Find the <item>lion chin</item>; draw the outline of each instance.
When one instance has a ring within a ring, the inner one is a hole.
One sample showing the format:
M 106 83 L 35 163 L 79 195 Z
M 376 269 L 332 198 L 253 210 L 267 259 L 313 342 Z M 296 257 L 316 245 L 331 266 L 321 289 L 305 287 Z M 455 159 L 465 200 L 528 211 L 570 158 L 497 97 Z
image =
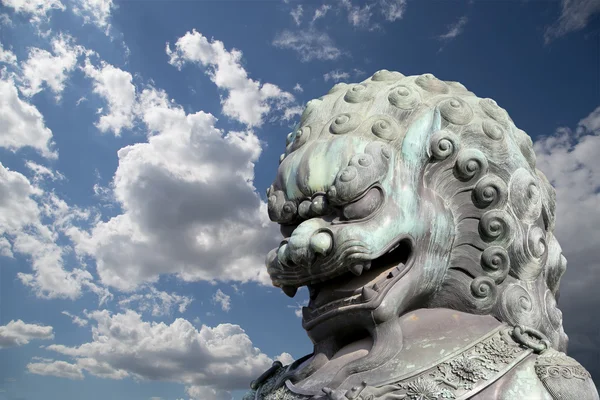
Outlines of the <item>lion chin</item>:
M 536 169 L 531 137 L 514 125 L 507 112 L 491 99 L 481 99 L 457 82 L 442 81 L 430 74 L 413 76 L 382 70 L 359 84 L 337 84 L 324 96 L 309 102 L 293 132 L 288 135 L 275 180 L 267 191 L 269 217 L 281 226 L 283 241 L 268 254 L 266 264 L 272 283 L 292 298 L 300 286 L 308 286 L 311 301 L 302 311 L 302 323 L 314 345 L 314 352 L 285 367 L 278 363 L 252 383 L 249 399 L 512 399 L 527 380 L 530 399 L 568 398 L 599 399 L 589 373 L 565 353 L 567 341 L 556 299 L 566 262 L 554 234 L 556 193 L 541 171 Z

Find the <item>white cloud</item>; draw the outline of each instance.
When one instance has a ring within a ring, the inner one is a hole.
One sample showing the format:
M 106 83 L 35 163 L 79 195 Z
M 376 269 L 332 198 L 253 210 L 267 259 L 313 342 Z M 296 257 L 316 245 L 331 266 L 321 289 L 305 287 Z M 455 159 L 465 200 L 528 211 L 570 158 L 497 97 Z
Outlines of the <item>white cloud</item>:
M 232 400 L 231 394 L 225 391 L 220 390 L 204 386 L 194 385 L 186 387 L 186 392 L 188 396 L 192 399 L 196 400 Z
M 294 20 L 297 26 L 298 26 L 301 24 L 301 20 L 303 13 L 303 9 L 302 5 L 299 4 L 296 8 L 291 11 L 290 14 Z
M 3 195 L 0 204 L 0 234 L 12 245 L 11 252 L 18 253 L 30 258 L 33 274 L 21 272 L 16 274 L 23 284 L 34 289 L 37 296 L 47 298 L 67 298 L 74 299 L 80 296 L 84 287 L 97 294 L 102 302 L 111 297 L 109 292 L 93 283 L 93 277 L 88 271 L 78 268 L 67 271 L 63 264 L 63 255 L 66 250 L 57 244 L 59 233 L 71 227 L 75 221 L 89 218 L 89 214 L 76 208 L 70 207 L 53 193 L 46 193 L 38 187 L 31 184 L 25 176 L 18 172 L 7 169 L 0 162 L 0 191 Z M 49 224 L 42 223 L 42 217 L 53 221 Z
M 407 0 L 380 0 L 379 3 L 381 8 L 381 12 L 386 20 L 390 22 L 400 19 L 403 17 L 406 8 Z
M 456 22 L 448 26 L 448 31 L 445 33 L 439 36 L 439 39 L 442 40 L 448 41 L 455 38 L 460 34 L 461 34 L 464 28 L 464 27 L 468 21 L 468 19 L 465 15 Z
M 84 377 L 80 367 L 63 361 L 53 361 L 45 361 L 34 363 L 29 363 L 27 366 L 28 371 L 31 373 L 40 375 L 51 376 L 76 380 L 82 380 Z
M 298 93 L 302 93 L 303 91 L 303 90 L 302 86 L 298 83 L 297 82 L 293 89 L 294 91 Z
M 283 120 L 288 121 L 292 120 L 295 117 L 301 115 L 304 110 L 304 106 L 295 106 L 286 109 L 283 118 Z
M 70 317 L 73 323 L 81 327 L 85 326 L 88 324 L 88 320 L 72 314 L 67 311 L 62 311 L 62 314 L 67 316 Z
M 214 303 L 216 303 L 220 305 L 223 311 L 224 311 L 228 312 L 231 308 L 231 299 L 229 295 L 227 295 L 219 289 L 218 289 L 216 293 L 214 294 L 212 299 Z
M 351 72 L 343 71 L 339 69 L 333 70 L 323 75 L 324 81 L 327 82 L 331 80 L 333 82 L 337 82 L 348 79 L 352 76 L 352 77 L 357 78 L 365 74 L 364 71 L 357 68 L 353 68 Z
M 600 3 L 596 0 L 561 0 L 561 14 L 558 20 L 546 29 L 544 36 L 546 44 L 557 38 L 565 35 L 571 32 L 578 31 L 584 29 L 595 14 L 600 13 Z
M 244 293 L 237 284 L 232 284 L 231 286 L 234 290 L 235 293 L 239 295 L 243 295 Z
M 347 10 L 348 14 L 348 21 L 355 27 L 366 28 L 370 27 L 370 21 L 373 14 L 371 10 L 374 6 L 370 4 L 367 4 L 362 7 L 356 6 L 352 4 L 351 0 L 340 0 L 341 5 Z M 370 28 L 374 28 L 374 26 Z
M 253 345 L 250 339 L 240 326 L 229 324 L 221 324 L 213 328 L 204 325 L 197 330 L 188 320 L 179 318 L 170 324 L 143 321 L 140 315 L 130 309 L 124 313 L 111 315 L 108 310 L 89 312 L 88 317 L 97 322 L 92 328 L 93 341 L 74 347 L 59 345 L 50 345 L 46 349 L 72 357 L 80 368 L 94 375 L 116 379 L 128 376 L 133 378 L 182 383 L 188 387 L 188 394 L 200 393 L 194 387 L 210 389 L 215 396 L 231 396 L 228 391 L 247 388 L 250 381 L 254 379 L 271 366 L 272 360 Z M 289 361 L 290 356 L 283 353 L 280 357 Z M 195 396 L 204 400 L 208 397 Z
M 51 10 L 59 10 L 64 11 L 66 8 L 64 4 L 59 0 L 1 0 L 2 4 L 5 6 L 13 8 L 15 13 L 29 14 L 31 17 L 30 22 L 38 26 L 42 22 L 46 22 L 49 17 L 48 15 Z
M 393 22 L 402 18 L 406 9 L 407 0 L 378 0 L 360 1 L 361 5 L 357 5 L 351 0 L 338 0 L 334 2 L 335 8 L 328 4 L 323 4 L 315 9 L 313 16 L 310 22 L 310 28 L 314 27 L 315 22 L 320 19 L 325 17 L 331 9 L 337 14 L 344 11 L 349 24 L 356 28 L 366 29 L 370 31 L 381 29 L 381 23 L 374 21 L 378 15 L 383 18 L 382 22 Z
M 540 139 L 535 142 L 535 149 L 537 156 L 537 167 L 544 172 L 556 189 L 557 193 L 557 236 L 564 251 L 581 255 L 587 253 L 596 254 L 597 244 L 600 240 L 600 233 L 597 228 L 600 224 L 600 215 L 597 208 L 600 203 L 600 165 L 597 161 L 597 156 L 600 152 L 600 106 L 587 117 L 579 122 L 578 126 L 574 131 L 568 128 L 560 128 L 554 135 Z M 597 263 L 597 257 L 590 257 L 590 265 L 578 267 L 588 269 L 600 268 Z M 580 271 L 580 277 L 588 276 Z
M 16 66 L 17 64 L 17 58 L 15 54 L 12 51 L 4 49 L 2 43 L 0 43 L 0 63 L 4 63 L 12 66 Z
M 60 180 L 64 180 L 65 176 L 58 171 L 54 171 L 47 167 L 36 163 L 29 160 L 25 162 L 25 166 L 34 173 L 33 181 L 36 183 L 40 182 L 46 179 L 50 179 L 52 181 Z
M 30 48 L 27 60 L 21 63 L 21 68 L 20 83 L 19 88 L 25 96 L 30 97 L 42 91 L 44 84 L 53 91 L 58 99 L 64 89 L 66 80 L 69 73 L 74 69 L 77 62 L 77 58 L 82 54 L 88 52 L 81 46 L 73 44 L 74 40 L 68 35 L 61 34 L 52 39 L 51 43 L 54 55 L 47 50 L 36 48 Z
M 51 158 L 57 158 L 57 153 L 53 150 L 52 133 L 50 129 L 45 126 L 44 119 L 42 115 L 36 107 L 20 99 L 17 89 L 12 79 L 2 76 L 0 79 L 0 125 L 3 128 L 0 132 L 0 146 L 8 149 L 12 151 L 16 151 L 24 147 L 32 147 L 41 153 L 44 157 Z
M 192 298 L 162 291 L 160 291 L 153 287 L 150 287 L 147 293 L 143 294 L 137 293 L 123 299 L 119 300 L 119 306 L 123 308 L 132 308 L 132 305 L 137 304 L 137 310 L 141 312 L 151 312 L 152 316 L 157 316 L 170 315 L 174 307 L 176 307 L 179 313 L 184 313 L 193 300 Z
M 0 14 L 0 25 L 9 26 L 9 27 L 13 25 L 12 21 L 8 15 L 6 14 Z
M 84 19 L 84 23 L 90 23 L 95 25 L 102 30 L 108 35 L 111 26 L 109 21 L 112 9 L 114 9 L 115 5 L 112 0 L 76 0 L 73 5 L 73 12 Z
M 313 60 L 336 60 L 343 54 L 335 45 L 333 41 L 327 33 L 317 31 L 312 29 L 295 32 L 285 30 L 277 35 L 272 44 L 278 48 L 295 50 L 297 52 L 301 61 L 306 62 Z
M 253 132 L 230 132 L 226 134 L 215 127 L 216 118 L 201 111 L 187 115 L 182 108 L 169 100 L 165 92 L 147 88 L 140 95 L 140 115 L 148 130 L 148 142 L 127 146 L 118 151 L 119 164 L 112 183 L 115 197 L 124 212 L 105 222 L 98 222 L 90 232 L 73 228 L 68 231 L 79 254 L 89 254 L 95 258 L 98 273 L 103 283 L 124 290 L 132 290 L 142 283 L 155 282 L 161 274 L 175 274 L 185 281 L 252 281 L 269 282 L 264 266 L 264 256 L 277 240 L 278 232 L 267 216 L 266 205 L 253 187 L 254 165 L 261 152 L 260 142 Z
M 286 307 L 294 309 L 294 311 L 295 315 L 299 318 L 302 318 L 302 308 L 307 306 L 309 301 L 310 300 L 306 299 L 300 303 L 296 303 L 296 305 L 289 305 Z
M 250 126 L 260 126 L 263 122 L 263 117 L 270 112 L 272 108 L 283 109 L 294 101 L 293 95 L 270 83 L 261 84 L 260 82 L 250 79 L 246 71 L 241 64 L 242 54 L 239 50 L 234 49 L 230 51 L 226 50 L 223 43 L 217 40 L 210 41 L 200 33 L 194 30 L 187 33 L 176 41 L 174 51 L 167 42 L 166 51 L 170 58 L 169 63 L 180 68 L 186 63 L 195 63 L 208 68 L 207 72 L 214 83 L 220 88 L 228 91 L 228 95 L 222 102 L 222 111 L 226 115 Z
M 292 363 L 294 360 L 293 356 L 290 354 L 286 352 L 283 353 L 275 358 L 275 360 L 280 361 L 283 365 L 287 365 Z
M 0 349 L 11 347 L 26 345 L 32 340 L 49 340 L 54 338 L 53 330 L 53 326 L 48 326 L 26 323 L 21 320 L 12 320 L 6 325 L 0 327 Z
M 322 5 L 316 9 L 313 17 L 311 21 L 311 23 L 313 23 L 317 20 L 325 17 L 327 13 L 331 8 L 331 6 L 327 4 Z
M 366 74 L 366 72 L 362 70 L 357 68 L 353 68 L 352 72 L 355 77 L 359 77 L 362 76 Z
M 596 366 L 596 370 L 591 370 L 592 375 L 597 372 L 597 361 L 600 354 L 597 346 L 600 322 L 588 316 L 597 314 L 597 305 L 600 301 L 597 288 L 600 266 L 598 252 L 600 217 L 600 164 L 597 159 L 600 152 L 600 106 L 580 121 L 575 129 L 559 128 L 554 135 L 536 140 L 534 147 L 537 157 L 537 166 L 547 177 L 556 189 L 556 227 L 555 234 L 568 261 L 566 273 L 561 281 L 559 305 L 565 316 L 567 334 L 572 338 L 568 351 L 582 361 L 587 360 L 590 367 Z
M 101 67 L 95 67 L 88 58 L 85 63 L 83 70 L 86 75 L 93 80 L 94 84 L 93 92 L 102 97 L 108 104 L 108 112 L 104 113 L 96 124 L 96 127 L 103 132 L 112 131 L 116 136 L 120 136 L 121 129 L 132 129 L 135 117 L 136 89 L 132 82 L 132 75 L 128 72 L 122 70 L 104 62 L 101 62 Z
M 0 256 L 2 256 L 10 258 L 14 258 L 14 255 L 11 248 L 12 247 L 9 241 L 4 237 L 0 237 Z
M 334 82 L 338 82 L 344 79 L 348 79 L 351 75 L 347 72 L 342 71 L 338 69 L 339 70 L 334 70 L 327 73 L 323 75 L 323 77 L 325 81 L 326 82 L 330 80 Z

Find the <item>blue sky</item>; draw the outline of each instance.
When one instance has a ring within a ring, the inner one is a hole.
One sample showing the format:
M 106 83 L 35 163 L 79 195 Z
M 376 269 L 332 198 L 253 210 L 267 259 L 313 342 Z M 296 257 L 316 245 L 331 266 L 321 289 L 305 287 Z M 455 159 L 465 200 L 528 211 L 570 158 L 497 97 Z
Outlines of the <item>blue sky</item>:
M 325 94 L 337 81 L 358 82 L 383 68 L 413 75 L 430 72 L 444 80 L 459 81 L 480 97 L 491 97 L 507 110 L 517 126 L 533 136 L 539 167 L 557 188 L 557 236 L 569 261 L 559 302 L 570 343 L 569 353 L 578 359 L 600 384 L 600 321 L 591 319 L 599 308 L 600 195 L 600 2 L 581 0 L 546 2 L 520 1 L 406 1 L 402 0 L 226 1 L 0 0 L 0 399 L 155 399 L 238 399 L 250 383 L 277 359 L 288 362 L 312 351 L 296 311 L 308 298 L 304 289 L 292 300 L 270 285 L 263 262 L 268 250 L 278 245 L 278 228 L 268 220 L 264 193 L 274 177 L 287 134 L 297 122 L 305 102 Z

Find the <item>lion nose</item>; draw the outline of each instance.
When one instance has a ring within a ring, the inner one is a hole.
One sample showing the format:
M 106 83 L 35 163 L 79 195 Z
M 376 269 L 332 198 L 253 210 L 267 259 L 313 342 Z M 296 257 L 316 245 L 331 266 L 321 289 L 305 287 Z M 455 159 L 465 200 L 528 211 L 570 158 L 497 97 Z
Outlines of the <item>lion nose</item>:
M 299 225 L 294 231 L 288 241 L 279 248 L 278 253 L 278 259 L 284 265 L 290 267 L 294 265 L 306 267 L 310 267 L 315 262 L 317 255 L 326 256 L 330 253 L 333 246 L 333 238 L 330 232 L 322 230 L 321 227 L 309 222 L 310 220 Z

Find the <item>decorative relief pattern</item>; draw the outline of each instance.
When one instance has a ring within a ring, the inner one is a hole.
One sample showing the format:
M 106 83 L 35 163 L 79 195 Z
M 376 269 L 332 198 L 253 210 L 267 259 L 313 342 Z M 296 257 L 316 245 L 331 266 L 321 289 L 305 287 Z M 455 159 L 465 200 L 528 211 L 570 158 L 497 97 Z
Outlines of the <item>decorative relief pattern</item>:
M 393 71 L 391 71 L 383 69 L 384 70 L 377 71 L 371 78 L 371 80 L 376 81 L 396 81 L 401 79 L 405 76 L 399 72 Z
M 428 73 L 419 76 L 415 79 L 415 83 L 422 88 L 427 91 L 432 93 L 436 93 L 440 94 L 449 92 L 449 88 L 446 83 L 436 78 L 433 74 Z
M 441 115 L 447 120 L 452 123 L 458 125 L 465 125 L 470 122 L 474 115 L 473 111 L 467 103 L 463 100 L 459 98 L 452 98 L 442 102 L 439 106 Z
M 391 90 L 388 96 L 388 101 L 394 106 L 401 109 L 406 110 L 412 110 L 421 102 L 421 98 L 418 92 L 409 86 L 405 85 L 399 85 Z
M 563 353 L 553 350 L 549 350 L 549 351 L 541 355 L 536 361 L 535 367 L 536 373 L 541 380 L 552 378 L 576 379 L 583 380 L 591 378 L 591 376 L 588 371 L 575 360 Z
M 286 385 L 273 390 L 272 385 L 276 381 L 278 374 L 276 374 L 266 382 L 260 392 L 265 394 L 257 396 L 255 400 L 302 400 L 311 398 L 315 399 L 344 400 L 390 400 L 395 399 L 418 400 L 434 400 L 462 398 L 470 392 L 479 390 L 487 386 L 491 380 L 503 374 L 519 361 L 531 354 L 531 349 L 519 345 L 511 339 L 509 328 L 497 332 L 457 355 L 414 376 L 393 383 L 380 386 L 372 386 L 365 382 L 361 385 L 346 391 L 335 390 L 324 388 L 322 396 L 312 396 L 297 394 L 288 389 Z M 549 377 L 556 373 L 554 369 L 550 369 L 553 365 L 554 360 L 548 362 L 543 360 L 536 368 L 543 372 L 544 376 Z M 583 368 L 579 369 L 570 366 L 566 366 L 557 373 L 569 374 L 578 377 L 588 373 Z M 566 367 L 570 372 L 565 372 Z
M 584 399 L 597 400 L 598 398 L 591 376 L 588 371 L 575 360 L 563 353 L 553 349 L 549 349 L 541 354 L 536 360 L 535 367 L 535 371 L 538 377 L 542 382 L 544 386 L 554 399 L 577 400 Z

